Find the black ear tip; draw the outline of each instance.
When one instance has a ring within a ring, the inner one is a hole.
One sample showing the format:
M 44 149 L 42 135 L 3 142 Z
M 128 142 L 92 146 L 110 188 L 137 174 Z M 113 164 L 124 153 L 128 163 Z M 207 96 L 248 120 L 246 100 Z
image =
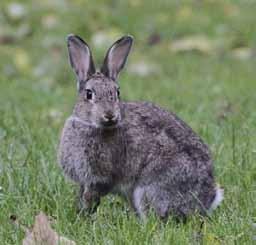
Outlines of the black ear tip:
M 131 46 L 133 42 L 133 36 L 129 35 L 126 35 L 117 40 L 114 44 L 121 44 L 122 45 L 123 44 L 127 44 L 128 42 Z
M 76 36 L 73 34 L 68 34 L 66 38 L 67 43 L 68 42 L 73 40 L 71 39 L 74 39 Z
M 68 34 L 70 35 L 67 35 L 66 40 L 68 44 L 72 42 L 79 45 L 82 44 L 83 44 L 87 46 L 89 45 L 80 37 L 80 36 L 72 34 Z
M 123 36 L 122 39 L 122 40 L 132 43 L 134 39 L 133 36 L 129 35 L 125 35 L 127 36 Z
M 133 36 L 129 35 L 126 35 L 122 37 L 116 41 L 113 45 L 119 44 L 120 45 L 127 45 L 131 47 L 133 43 Z

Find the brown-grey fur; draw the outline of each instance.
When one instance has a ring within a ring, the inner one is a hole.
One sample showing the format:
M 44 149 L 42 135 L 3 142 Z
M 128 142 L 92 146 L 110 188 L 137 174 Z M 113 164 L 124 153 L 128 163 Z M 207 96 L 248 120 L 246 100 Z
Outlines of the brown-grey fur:
M 209 210 L 216 194 L 216 187 L 213 174 L 212 160 L 208 148 L 192 129 L 174 114 L 148 102 L 124 102 L 120 100 L 117 93 L 118 89 L 117 76 L 124 65 L 132 44 L 131 36 L 126 36 L 117 41 L 109 50 L 104 61 L 102 72 L 94 72 L 94 66 L 91 53 L 86 43 L 76 36 L 70 35 L 68 39 L 69 52 L 71 64 L 77 75 L 79 85 L 78 98 L 72 114 L 66 121 L 60 141 L 58 157 L 65 174 L 80 185 L 80 198 L 83 208 L 90 210 L 99 204 L 100 197 L 109 193 L 117 193 L 123 195 L 131 204 L 140 217 L 145 217 L 151 207 L 159 217 L 165 218 L 170 214 L 179 217 L 184 217 L 198 210 L 201 214 Z M 108 112 L 111 116 L 111 120 L 106 119 L 110 125 L 105 125 L 104 120 Z M 93 92 L 93 99 L 87 99 L 88 88 Z M 77 54 L 84 51 L 83 56 Z

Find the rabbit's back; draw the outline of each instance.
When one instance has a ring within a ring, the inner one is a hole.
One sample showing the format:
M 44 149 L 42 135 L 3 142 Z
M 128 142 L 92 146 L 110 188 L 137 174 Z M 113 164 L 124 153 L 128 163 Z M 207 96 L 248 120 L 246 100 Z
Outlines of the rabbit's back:
M 211 165 L 209 149 L 190 127 L 186 124 L 174 114 L 151 103 L 147 102 L 132 102 L 130 103 L 123 103 L 122 108 L 124 113 L 123 124 L 125 131 L 126 141 L 129 147 L 129 151 L 138 152 L 138 155 L 134 153 L 138 158 L 145 157 L 149 158 L 150 156 L 154 159 L 158 157 L 163 161 L 167 160 L 180 153 L 186 154 L 195 161 L 200 161 L 204 162 L 204 165 Z
M 205 208 L 209 208 L 215 195 L 215 185 L 213 175 L 212 163 L 208 147 L 203 142 L 193 131 L 193 130 L 174 114 L 167 111 L 159 107 L 147 102 L 124 103 L 124 122 L 126 130 L 128 159 L 127 160 L 127 166 L 131 165 L 126 172 L 133 173 L 132 169 L 136 169 L 136 178 L 137 184 L 144 186 L 162 186 L 157 192 L 162 189 L 167 189 L 168 196 L 172 196 L 172 209 L 183 208 L 182 213 L 188 213 L 195 208 L 198 203 L 194 201 L 196 197 Z M 180 199 L 180 194 L 184 197 Z

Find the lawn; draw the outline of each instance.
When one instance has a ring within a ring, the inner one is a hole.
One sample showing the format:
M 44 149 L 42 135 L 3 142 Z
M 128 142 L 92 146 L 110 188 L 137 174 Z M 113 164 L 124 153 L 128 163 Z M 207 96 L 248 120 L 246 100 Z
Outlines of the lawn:
M 25 235 L 22 226 L 29 227 L 33 225 L 35 216 L 41 211 L 54 219 L 52 226 L 58 233 L 81 244 L 256 244 L 256 95 L 256 18 L 255 13 L 256 1 L 243 0 L 167 1 L 161 0 L 156 2 L 139 0 L 121 1 L 66 1 L 56 0 L 36 1 L 28 0 L 13 2 L 1 0 L 0 7 L 0 244 L 20 244 Z M 209 219 L 197 215 L 190 218 L 186 224 L 174 222 L 170 216 L 168 223 L 163 223 L 151 214 L 146 223 L 141 223 L 121 198 L 109 195 L 105 197 L 96 213 L 88 218 L 76 213 L 76 205 L 77 187 L 64 176 L 56 161 L 56 151 L 61 130 L 66 117 L 71 113 L 76 97 L 75 77 L 68 63 L 65 36 L 70 33 L 80 34 L 90 45 L 95 59 L 99 65 L 106 50 L 112 42 L 121 36 L 128 33 L 134 36 L 135 43 L 126 68 L 120 76 L 121 97 L 125 100 L 148 100 L 174 112 L 191 126 L 209 145 L 213 155 L 216 180 L 225 188 L 225 200 Z M 9 217 L 17 217 L 16 225 Z

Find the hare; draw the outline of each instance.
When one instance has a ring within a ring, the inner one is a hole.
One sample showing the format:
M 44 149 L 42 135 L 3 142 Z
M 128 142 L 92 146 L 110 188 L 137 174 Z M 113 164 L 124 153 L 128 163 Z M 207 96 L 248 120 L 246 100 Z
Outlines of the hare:
M 70 63 L 77 77 L 78 97 L 71 116 L 66 120 L 60 141 L 58 153 L 59 162 L 63 169 L 65 174 L 80 186 L 80 202 L 84 210 L 91 212 L 95 210 L 100 202 L 100 198 L 109 193 L 119 194 L 126 198 L 133 208 L 136 214 L 143 219 L 147 217 L 149 210 L 153 210 L 159 218 L 165 219 L 170 215 L 180 218 L 184 218 L 196 212 L 207 214 L 217 207 L 223 199 L 223 190 L 217 186 L 214 179 L 212 162 L 208 147 L 193 130 L 174 114 L 149 102 L 124 102 L 120 99 L 119 84 L 117 80 L 119 73 L 125 64 L 134 39 L 130 36 L 125 36 L 118 40 L 109 48 L 100 71 L 96 71 L 89 46 L 78 36 L 72 34 L 67 37 L 67 43 Z

